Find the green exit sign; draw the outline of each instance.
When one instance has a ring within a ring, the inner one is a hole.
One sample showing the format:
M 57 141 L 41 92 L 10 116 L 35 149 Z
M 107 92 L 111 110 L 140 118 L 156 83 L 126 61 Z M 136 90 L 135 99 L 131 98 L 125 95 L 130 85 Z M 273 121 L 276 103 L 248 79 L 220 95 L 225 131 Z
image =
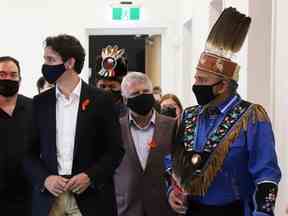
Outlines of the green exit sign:
M 115 7 L 113 8 L 112 9 L 112 19 L 115 20 L 128 20 L 135 21 L 140 20 L 140 8 L 138 7 Z

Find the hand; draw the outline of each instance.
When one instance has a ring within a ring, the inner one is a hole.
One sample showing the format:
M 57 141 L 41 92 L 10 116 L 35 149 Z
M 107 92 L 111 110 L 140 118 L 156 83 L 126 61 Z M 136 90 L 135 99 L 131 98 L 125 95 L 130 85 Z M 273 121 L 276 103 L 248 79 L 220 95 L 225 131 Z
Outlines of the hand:
M 54 175 L 49 175 L 45 180 L 44 185 L 47 190 L 52 194 L 57 197 L 61 194 L 66 191 L 65 188 L 65 187 L 68 182 L 70 180 L 63 177 Z
M 66 185 L 65 187 L 65 191 L 69 190 L 70 191 L 74 193 L 79 194 L 83 193 L 90 185 L 91 184 L 90 179 L 87 174 L 83 173 L 80 173 L 80 174 L 73 176 Z
M 173 190 L 172 190 L 169 195 L 168 201 L 170 205 L 174 211 L 180 214 L 185 214 L 186 210 L 187 210 L 186 201 L 186 196 L 184 194 L 180 194 L 177 192 Z

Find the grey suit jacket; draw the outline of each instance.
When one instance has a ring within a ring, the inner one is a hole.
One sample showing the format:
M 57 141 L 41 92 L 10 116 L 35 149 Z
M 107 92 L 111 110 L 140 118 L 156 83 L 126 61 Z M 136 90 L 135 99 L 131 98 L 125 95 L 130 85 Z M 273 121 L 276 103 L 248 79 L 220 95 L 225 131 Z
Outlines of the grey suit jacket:
M 130 130 L 128 113 L 120 119 L 122 133 L 122 137 L 125 150 L 125 154 L 123 159 L 114 176 L 118 214 L 120 216 L 145 216 L 158 216 L 174 216 L 176 215 L 169 206 L 166 194 L 164 174 L 164 156 L 170 152 L 175 135 L 176 129 L 176 122 L 174 119 L 156 113 L 155 129 L 154 134 L 154 139 L 156 142 L 156 147 L 151 149 L 148 158 L 145 170 L 142 169 L 136 150 Z

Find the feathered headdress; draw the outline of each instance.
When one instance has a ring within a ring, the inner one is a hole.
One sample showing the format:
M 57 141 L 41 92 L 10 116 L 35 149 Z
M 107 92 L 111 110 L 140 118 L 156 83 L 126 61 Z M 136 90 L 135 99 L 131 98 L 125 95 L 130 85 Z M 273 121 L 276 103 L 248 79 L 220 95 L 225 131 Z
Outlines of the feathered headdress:
M 239 76 L 239 65 L 231 60 L 232 56 L 240 50 L 245 40 L 251 22 L 251 18 L 237 11 L 235 8 L 229 7 L 224 10 L 212 28 L 207 39 L 205 51 L 201 55 L 197 68 L 198 70 L 215 74 L 223 77 L 228 79 L 232 79 L 238 82 Z
M 101 67 L 97 75 L 99 76 L 96 76 L 100 79 L 116 79 L 116 80 L 121 77 L 121 78 L 127 74 L 127 60 L 124 56 L 125 50 L 123 49 L 118 49 L 120 48 L 116 45 L 113 47 L 110 45 L 102 49 L 101 58 L 98 58 L 97 65 Z
M 233 108 L 235 111 L 232 110 L 230 115 L 210 134 L 204 147 L 204 151 L 200 153 L 194 149 L 193 144 L 195 141 L 197 118 L 200 112 L 199 106 L 190 107 L 183 115 L 184 123 L 183 140 L 183 144 L 175 146 L 172 156 L 172 167 L 173 177 L 177 185 L 184 191 L 194 196 L 203 196 L 207 193 L 210 186 L 214 181 L 216 176 L 223 167 L 223 163 L 229 151 L 230 144 L 234 142 L 238 137 L 243 128 L 247 127 L 247 122 L 254 110 L 250 106 L 250 104 L 245 102 L 240 106 L 239 104 Z M 232 56 L 240 50 L 248 31 L 251 19 L 243 14 L 239 13 L 235 8 L 227 8 L 222 13 L 212 28 L 207 40 L 205 51 L 202 54 L 197 67 L 198 70 L 213 74 L 228 79 L 238 80 L 238 75 L 239 65 L 231 60 Z M 244 114 L 239 116 L 239 118 L 230 121 L 229 118 L 237 116 L 238 110 L 242 110 Z M 227 121 L 234 125 L 228 130 Z M 207 149 L 206 146 L 214 146 L 212 150 Z M 223 138 L 218 136 L 223 132 Z M 211 144 L 218 139 L 218 143 Z M 226 133 L 224 128 L 227 128 Z

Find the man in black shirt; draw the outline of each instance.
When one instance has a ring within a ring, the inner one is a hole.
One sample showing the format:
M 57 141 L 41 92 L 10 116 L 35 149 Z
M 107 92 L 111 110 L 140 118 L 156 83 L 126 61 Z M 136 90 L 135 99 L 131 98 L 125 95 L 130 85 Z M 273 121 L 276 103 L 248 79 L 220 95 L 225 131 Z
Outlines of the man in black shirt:
M 24 175 L 22 167 L 22 161 L 27 148 L 29 137 L 29 133 L 31 132 L 32 114 L 32 103 L 31 99 L 18 94 L 19 85 L 21 79 L 19 62 L 11 57 L 5 56 L 0 58 L 0 132 L 1 140 L 0 163 L 0 207 L 1 211 L 12 216 L 16 215 L 27 216 L 31 215 L 31 201 L 30 197 L 31 189 Z

